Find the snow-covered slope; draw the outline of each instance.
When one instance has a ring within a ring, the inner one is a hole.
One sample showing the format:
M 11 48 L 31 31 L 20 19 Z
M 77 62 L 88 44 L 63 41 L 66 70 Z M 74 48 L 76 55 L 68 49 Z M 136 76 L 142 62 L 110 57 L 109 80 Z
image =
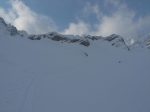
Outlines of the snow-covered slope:
M 112 35 L 105 38 L 98 36 L 85 36 L 81 37 L 77 36 L 67 36 L 52 32 L 52 33 L 40 35 L 28 35 L 24 32 L 17 31 L 15 34 L 7 33 L 13 30 L 8 30 L 8 25 L 4 26 L 0 21 L 0 96 L 0 112 L 150 112 L 150 50 L 145 47 L 138 47 L 129 48 L 125 43 L 122 37 L 116 35 Z

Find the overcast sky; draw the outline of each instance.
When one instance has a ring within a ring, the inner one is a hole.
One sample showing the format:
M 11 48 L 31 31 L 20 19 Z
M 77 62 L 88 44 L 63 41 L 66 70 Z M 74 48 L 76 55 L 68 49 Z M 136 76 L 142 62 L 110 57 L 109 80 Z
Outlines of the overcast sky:
M 150 10 L 149 3 L 150 5 L 150 0 L 0 0 L 0 15 L 8 22 L 14 25 L 19 29 L 28 31 L 30 33 L 45 33 L 51 31 L 57 31 L 66 34 L 80 34 L 78 35 L 86 34 L 101 35 L 105 36 L 114 33 L 116 33 L 128 38 L 134 37 L 139 37 L 142 35 L 148 35 L 150 31 L 149 32 L 150 26 Z

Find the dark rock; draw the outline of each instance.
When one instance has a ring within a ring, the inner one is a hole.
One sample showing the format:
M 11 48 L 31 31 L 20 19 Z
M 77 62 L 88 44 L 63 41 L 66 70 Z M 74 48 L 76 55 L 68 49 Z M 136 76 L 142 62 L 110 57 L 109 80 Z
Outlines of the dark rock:
M 54 36 L 51 38 L 51 39 L 55 41 L 64 41 L 62 40 L 66 41 L 67 39 L 58 35 Z
M 4 26 L 8 26 L 7 25 L 5 21 L 1 16 L 0 18 L 0 24 L 1 22 Z
M 120 35 L 112 34 L 112 35 L 105 37 L 104 36 L 104 40 L 105 40 L 110 42 L 112 46 L 119 47 L 123 47 L 127 49 L 127 50 L 131 50 L 130 49 L 127 44 L 126 44 L 124 40 Z
M 35 40 L 35 35 L 30 35 L 28 38 L 31 40 Z
M 84 52 L 84 55 L 88 57 L 88 53 Z
M 98 36 L 92 36 L 88 35 L 83 38 L 89 39 L 95 41 L 93 40 L 98 40 L 99 39 Z
M 87 40 L 84 41 L 84 40 L 80 42 L 80 44 L 88 47 L 89 45 L 90 47 L 90 42 Z
M 150 41 L 149 39 L 146 43 L 146 47 L 150 49 Z
M 117 38 L 121 38 L 119 35 L 113 34 L 104 38 L 106 39 L 104 40 L 111 41 L 112 41 Z
M 18 31 L 16 27 L 9 25 L 8 30 L 9 31 L 11 36 L 14 36 L 18 34 Z
M 75 43 L 80 41 L 80 39 L 71 39 L 70 41 L 71 43 Z
M 35 37 L 35 40 L 41 40 L 41 37 L 39 35 L 36 39 Z

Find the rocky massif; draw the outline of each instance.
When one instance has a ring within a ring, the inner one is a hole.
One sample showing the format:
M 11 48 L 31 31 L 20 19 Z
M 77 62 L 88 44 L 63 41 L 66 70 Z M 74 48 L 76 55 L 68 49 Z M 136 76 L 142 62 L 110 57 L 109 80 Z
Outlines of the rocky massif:
M 110 42 L 111 45 L 117 47 L 122 47 L 128 50 L 130 50 L 130 49 L 129 45 L 127 45 L 123 37 L 119 35 L 115 34 L 113 34 L 109 36 L 103 37 L 104 36 L 99 36 L 83 35 L 82 36 L 76 35 L 64 35 L 56 32 L 52 32 L 44 34 L 37 34 L 39 35 L 31 34 L 27 34 L 27 32 L 23 31 L 22 31 L 17 30 L 17 28 L 10 24 L 6 24 L 6 23 L 3 18 L 0 18 L 0 29 L 1 33 L 8 32 L 5 34 L 9 34 L 11 36 L 16 36 L 28 38 L 28 39 L 33 40 L 49 39 L 53 41 L 58 41 L 62 43 L 69 43 L 82 45 L 86 47 L 89 47 L 92 42 L 95 41 L 99 40 L 104 41 Z M 148 39 L 142 43 L 145 47 L 150 48 L 150 39 Z

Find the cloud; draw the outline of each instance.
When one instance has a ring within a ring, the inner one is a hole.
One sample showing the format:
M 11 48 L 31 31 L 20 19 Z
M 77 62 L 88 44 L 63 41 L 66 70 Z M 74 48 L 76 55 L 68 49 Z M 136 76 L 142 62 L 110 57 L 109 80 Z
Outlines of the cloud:
M 56 30 L 57 27 L 56 26 L 53 20 L 50 18 L 46 16 L 39 14 L 38 14 L 30 9 L 27 5 L 22 2 L 24 1 L 18 0 L 10 0 L 9 2 L 11 6 L 11 8 L 6 10 L 6 9 L 1 8 L 0 11 L 0 16 L 4 18 L 7 22 L 12 24 L 18 28 L 20 30 L 25 30 L 29 33 L 36 34 L 45 33 L 47 32 Z
M 69 23 L 69 26 L 62 32 L 63 34 L 76 35 L 88 35 L 92 33 L 92 27 L 90 23 L 86 21 L 83 20 L 85 19 L 80 19 L 80 17 L 75 17 L 78 19 L 76 20 L 78 21 Z M 82 15 L 81 16 L 85 17 L 86 19 L 91 17 L 90 16 L 94 14 L 95 16 L 96 14 L 96 19 L 100 19 L 101 15 L 101 13 L 98 5 L 92 5 L 91 3 L 87 2 L 82 12 Z
M 136 39 L 144 35 L 146 35 L 150 33 L 150 15 L 144 16 L 142 16 L 138 17 L 136 12 L 127 7 L 127 5 L 125 4 L 119 4 L 119 2 L 116 3 L 116 2 L 111 5 L 115 4 L 116 11 L 114 12 L 110 15 L 105 15 L 101 18 L 102 22 L 101 20 L 98 26 L 97 27 L 97 31 L 96 29 L 95 34 L 99 35 L 103 35 L 106 36 L 111 34 L 114 33 L 118 34 L 122 36 L 127 40 L 132 38 Z M 111 1 L 112 3 L 112 0 Z
M 100 35 L 106 36 L 111 34 L 114 33 L 121 35 L 125 37 L 136 36 L 137 32 L 135 31 L 139 30 L 137 28 L 138 20 L 135 20 L 136 15 L 135 12 L 129 9 L 124 5 L 117 5 L 117 10 L 110 15 L 104 15 L 101 17 L 101 21 L 99 21 L 99 23 L 97 27 L 97 31 L 96 29 L 95 34 Z
M 79 35 L 88 34 L 90 30 L 89 26 L 90 28 L 89 24 L 86 23 L 82 21 L 78 21 L 77 23 L 70 23 L 69 27 L 66 29 L 65 30 L 63 33 L 64 34 L 70 35 L 71 34 Z
M 90 34 L 94 35 L 98 35 L 107 36 L 115 33 L 120 35 L 124 37 L 126 41 L 130 40 L 132 37 L 132 39 L 136 39 L 144 35 L 146 35 L 150 33 L 150 15 L 142 16 L 137 16 L 137 12 L 131 9 L 126 5 L 128 4 L 123 3 L 119 0 L 106 0 L 105 3 L 106 3 L 105 7 L 108 8 L 113 9 L 108 12 L 110 13 L 106 13 L 105 14 L 103 10 L 100 10 L 100 8 L 98 5 L 98 4 L 93 5 L 89 3 L 85 6 L 84 11 L 86 16 L 88 12 L 90 15 L 91 13 L 95 15 L 97 19 L 97 23 L 95 24 L 90 24 L 83 21 L 85 20 L 81 19 L 78 21 L 82 21 L 82 25 L 78 25 L 80 24 L 79 22 L 75 23 L 77 22 L 70 23 L 69 27 L 65 30 L 68 34 L 72 33 L 73 34 L 81 34 L 81 32 Z

